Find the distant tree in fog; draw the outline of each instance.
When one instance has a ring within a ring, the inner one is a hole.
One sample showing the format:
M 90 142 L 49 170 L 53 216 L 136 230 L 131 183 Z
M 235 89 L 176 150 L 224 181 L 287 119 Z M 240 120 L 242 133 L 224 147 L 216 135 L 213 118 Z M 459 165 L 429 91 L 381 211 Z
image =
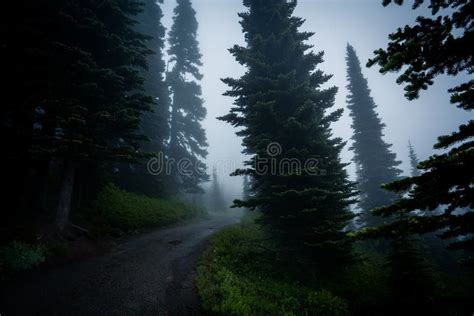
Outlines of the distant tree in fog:
M 357 179 L 360 196 L 358 205 L 361 211 L 358 219 L 360 225 L 371 226 L 382 223 L 382 219 L 371 215 L 372 209 L 390 204 L 397 195 L 381 188 L 382 185 L 396 180 L 402 172 L 398 167 L 402 162 L 396 160 L 396 155 L 390 149 L 391 145 L 386 143 L 383 139 L 383 130 L 384 126 L 376 111 L 376 105 L 371 96 L 367 80 L 363 75 L 359 60 L 353 47 L 347 44 L 347 58 L 346 56 L 348 88 L 347 104 L 353 121 L 352 126 L 354 133 L 352 137 L 354 142 L 351 148 L 354 153 L 354 161 L 357 167 Z
M 420 174 L 420 172 L 418 168 L 417 168 L 419 161 L 416 154 L 414 149 L 410 141 L 409 140 L 408 146 L 409 150 L 409 154 L 411 175 L 413 177 L 419 176 Z
M 217 172 L 215 168 L 213 169 L 212 178 L 212 182 L 208 198 L 209 200 L 209 206 L 211 211 L 216 212 L 222 212 L 228 209 L 229 207 L 225 201 L 223 194 L 221 185 L 219 182 Z

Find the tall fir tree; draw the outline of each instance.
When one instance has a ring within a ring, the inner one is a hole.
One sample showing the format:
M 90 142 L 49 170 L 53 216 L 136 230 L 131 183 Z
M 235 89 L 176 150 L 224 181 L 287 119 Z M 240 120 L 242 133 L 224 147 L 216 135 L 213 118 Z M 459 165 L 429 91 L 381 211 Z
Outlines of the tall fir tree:
M 394 216 L 400 218 L 395 223 L 364 231 L 362 235 L 367 237 L 388 236 L 442 231 L 441 237 L 450 240 L 450 249 L 463 249 L 467 251 L 464 260 L 465 264 L 474 266 L 474 225 L 474 200 L 473 196 L 474 178 L 474 170 L 471 165 L 474 158 L 473 142 L 474 132 L 474 121 L 472 119 L 450 135 L 439 137 L 434 149 L 441 149 L 446 151 L 419 163 L 419 169 L 423 171 L 420 176 L 406 178 L 386 185 L 386 189 L 399 193 L 410 192 L 390 205 L 377 209 L 374 213 L 381 216 Z M 444 1 L 430 0 L 431 17 L 419 16 L 415 25 L 402 28 L 391 34 L 387 49 L 375 50 L 375 58 L 368 61 L 368 66 L 379 64 L 381 73 L 403 71 L 396 82 L 405 85 L 405 96 L 410 100 L 418 98 L 420 90 L 425 90 L 434 83 L 434 79 L 439 75 L 445 73 L 455 76 L 465 71 L 471 75 L 473 71 L 473 49 L 466 49 L 472 41 L 472 23 L 473 2 L 466 0 Z M 473 98 L 474 80 L 468 80 L 450 89 L 452 103 L 462 110 L 469 111 L 473 109 Z M 426 1 L 414 1 L 413 9 L 416 9 Z M 384 5 L 390 4 L 392 0 L 383 0 Z M 399 6 L 405 1 L 395 1 Z M 425 211 L 421 216 L 419 210 Z
M 172 184 L 177 191 L 194 192 L 201 191 L 199 184 L 209 179 L 203 161 L 207 155 L 207 140 L 205 132 L 201 125 L 201 121 L 206 117 L 206 110 L 203 104 L 201 88 L 198 82 L 203 78 L 198 67 L 202 65 L 197 38 L 198 23 L 196 17 L 196 13 L 193 8 L 190 0 L 178 0 L 174 10 L 173 25 L 169 35 L 169 48 L 168 52 L 172 69 L 168 74 L 167 79 L 172 95 L 170 123 L 170 136 L 168 148 L 168 156 L 176 161 L 172 169 Z M 178 165 L 181 160 L 181 166 Z
M 353 216 L 348 207 L 352 201 L 354 184 L 349 181 L 339 156 L 345 142 L 332 136 L 330 125 L 340 117 L 342 109 L 326 113 L 333 106 L 337 87 L 321 88 L 332 77 L 316 67 L 323 62 L 323 52 L 315 53 L 307 51 L 311 46 L 304 43 L 313 34 L 297 30 L 303 23 L 303 19 L 292 16 L 297 1 L 275 0 L 245 0 L 244 4 L 249 10 L 240 14 L 247 47 L 235 46 L 230 50 L 238 62 L 248 69 L 240 79 L 227 78 L 223 80 L 232 88 L 225 94 L 235 98 L 235 105 L 228 114 L 220 118 L 241 130 L 237 134 L 243 137 L 244 152 L 253 157 L 246 164 L 248 170 L 237 170 L 235 174 L 251 173 L 254 196 L 245 201 L 235 201 L 235 206 L 257 209 L 262 213 L 261 220 L 276 242 L 278 250 L 285 257 L 289 255 L 296 261 L 323 269 L 330 266 L 334 269 L 351 259 L 351 245 L 342 230 Z M 283 165 L 287 158 L 301 162 L 296 168 Z M 318 166 L 311 165 L 307 162 L 319 161 Z M 275 171 L 272 166 L 283 166 Z
M 409 151 L 410 169 L 411 175 L 412 177 L 416 177 L 420 175 L 420 172 L 418 168 L 419 161 L 414 149 L 410 141 L 409 140 L 408 147 Z
M 361 211 L 359 218 L 359 225 L 372 226 L 381 223 L 380 217 L 370 215 L 372 209 L 390 204 L 396 198 L 395 194 L 382 189 L 382 185 L 396 180 L 402 171 L 397 168 L 402 162 L 396 160 L 396 155 L 390 151 L 391 145 L 386 143 L 383 139 L 383 130 L 384 126 L 376 111 L 376 104 L 371 96 L 367 80 L 363 75 L 359 60 L 353 47 L 347 44 L 347 69 L 348 89 L 347 104 L 353 121 L 352 126 L 354 133 L 352 137 L 354 142 L 351 148 L 354 152 L 354 161 L 357 167 L 357 180 L 360 193 L 360 200 L 358 205 Z
M 147 151 L 156 153 L 164 151 L 164 146 L 169 134 L 169 125 L 168 127 L 170 99 L 169 90 L 165 80 L 166 65 L 163 56 L 163 52 L 165 44 L 165 38 L 166 30 L 162 24 L 163 13 L 160 6 L 164 0 L 146 0 L 144 10 L 137 18 L 140 22 L 138 30 L 143 34 L 150 36 L 148 43 L 148 47 L 153 53 L 148 57 L 147 64 L 147 68 L 144 74 L 144 85 L 146 93 L 153 97 L 152 111 L 145 112 L 141 126 L 144 133 L 150 140 L 145 147 Z
M 169 115 L 170 99 L 169 90 L 165 80 L 166 65 L 163 56 L 163 51 L 165 43 L 165 35 L 166 31 L 161 21 L 163 17 L 163 13 L 160 6 L 164 1 L 149 0 L 145 0 L 143 10 L 136 18 L 138 22 L 136 30 L 144 35 L 148 36 L 147 43 L 148 50 L 154 52 L 147 57 L 147 68 L 140 71 L 144 79 L 144 86 L 146 94 L 152 97 L 153 101 L 151 107 L 151 111 L 144 111 L 140 126 L 140 131 L 149 139 L 141 144 L 141 149 L 152 154 L 162 160 L 163 165 L 165 163 L 164 158 L 165 144 L 169 135 Z M 164 195 L 167 193 L 166 184 L 166 174 L 163 172 L 157 175 L 150 173 L 147 169 L 147 159 L 141 161 L 141 164 L 125 164 L 120 166 L 121 171 L 118 180 L 120 184 L 128 190 L 147 195 L 154 196 Z

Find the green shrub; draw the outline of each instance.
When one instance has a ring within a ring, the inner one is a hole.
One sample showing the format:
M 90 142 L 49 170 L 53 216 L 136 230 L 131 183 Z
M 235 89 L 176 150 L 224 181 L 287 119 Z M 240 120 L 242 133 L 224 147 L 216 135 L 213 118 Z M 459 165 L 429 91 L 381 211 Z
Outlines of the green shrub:
M 44 247 L 37 245 L 33 245 L 26 243 L 18 241 L 14 241 L 0 250 L 0 260 L 2 268 L 7 271 L 16 271 L 27 270 L 45 261 L 46 257 Z
M 308 301 L 309 305 L 308 312 L 310 315 L 327 316 L 338 316 L 349 315 L 348 307 L 345 301 L 338 297 L 334 296 L 331 292 L 324 290 L 316 292 L 311 292 L 308 296 Z
M 324 287 L 332 293 L 344 298 L 349 304 L 350 312 L 358 315 L 373 314 L 380 314 L 384 313 L 390 294 L 390 290 L 388 282 L 388 273 L 385 256 L 375 251 L 368 247 L 362 247 L 358 244 L 355 249 L 357 256 L 360 260 L 346 267 L 335 276 L 330 279 L 326 280 Z
M 295 315 L 304 310 L 304 296 L 301 292 L 306 292 L 297 286 L 274 280 L 270 278 L 257 275 L 247 276 L 241 273 L 237 273 L 223 266 L 205 267 L 201 265 L 198 269 L 198 276 L 196 282 L 199 292 L 201 296 L 204 309 L 214 314 L 221 315 Z
M 168 199 L 151 198 L 146 196 L 124 191 L 112 184 L 109 184 L 100 192 L 93 208 L 89 211 L 88 220 L 97 225 L 101 226 L 103 231 L 116 235 L 122 232 L 131 232 L 163 226 L 190 219 L 197 216 L 204 216 L 205 212 L 203 209 L 191 204 L 183 202 L 176 198 Z
M 261 262 L 262 247 L 267 248 L 265 236 L 256 224 L 250 223 L 235 225 L 223 230 L 212 237 L 210 241 L 210 246 L 201 258 L 198 268 L 196 283 L 204 309 L 212 314 L 223 315 L 347 315 L 347 304 L 341 299 L 326 291 L 317 292 L 304 286 L 282 274 L 268 272 L 276 267 L 270 262 Z

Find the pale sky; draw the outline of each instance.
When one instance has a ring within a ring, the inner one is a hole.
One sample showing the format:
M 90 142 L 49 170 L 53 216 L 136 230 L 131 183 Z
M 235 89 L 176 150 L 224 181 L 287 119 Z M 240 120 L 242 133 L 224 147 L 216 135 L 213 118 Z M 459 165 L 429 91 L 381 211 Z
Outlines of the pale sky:
M 316 33 L 308 42 L 315 46 L 313 50 L 325 52 L 325 62 L 320 66 L 326 73 L 335 75 L 328 84 L 339 87 L 335 108 L 346 108 L 343 118 L 333 126 L 334 134 L 348 140 L 352 136 L 351 121 L 345 102 L 347 91 L 345 55 L 346 42 L 354 46 L 363 66 L 363 72 L 368 81 L 382 121 L 386 124 L 385 133 L 385 140 L 393 145 L 392 149 L 403 162 L 401 168 L 407 173 L 409 169 L 407 142 L 411 141 L 419 158 L 423 159 L 434 153 L 433 146 L 438 136 L 452 132 L 461 124 L 474 116 L 449 104 L 448 89 L 467 78 L 440 77 L 428 91 L 422 92 L 419 100 L 409 101 L 403 97 L 403 87 L 396 84 L 396 74 L 381 75 L 376 66 L 369 69 L 364 66 L 376 48 L 386 48 L 388 34 L 407 24 L 413 24 L 416 16 L 430 13 L 425 9 L 411 11 L 411 0 L 401 7 L 393 5 L 384 8 L 381 4 L 382 0 L 299 0 L 295 15 L 305 19 L 306 23 L 302 26 L 302 30 Z M 208 160 L 211 167 L 217 165 L 221 173 L 220 178 L 227 184 L 228 190 L 240 193 L 242 181 L 241 177 L 226 177 L 232 166 L 239 167 L 245 158 L 241 153 L 241 140 L 234 134 L 236 130 L 231 125 L 214 119 L 229 112 L 233 99 L 221 95 L 227 90 L 219 78 L 230 77 L 239 77 L 245 69 L 235 61 L 228 51 L 234 44 L 245 45 L 237 13 L 245 10 L 241 0 L 194 0 L 193 4 L 196 11 L 199 24 L 198 38 L 202 56 L 204 78 L 201 83 L 208 115 L 203 125 L 206 130 L 210 146 Z M 166 0 L 163 6 L 165 27 L 169 30 L 176 0 Z M 343 153 L 342 159 L 347 162 L 351 161 L 352 153 L 348 151 L 349 143 Z M 349 166 L 348 170 L 352 178 L 354 171 L 353 166 Z M 228 166 L 227 170 L 223 170 L 223 165 Z

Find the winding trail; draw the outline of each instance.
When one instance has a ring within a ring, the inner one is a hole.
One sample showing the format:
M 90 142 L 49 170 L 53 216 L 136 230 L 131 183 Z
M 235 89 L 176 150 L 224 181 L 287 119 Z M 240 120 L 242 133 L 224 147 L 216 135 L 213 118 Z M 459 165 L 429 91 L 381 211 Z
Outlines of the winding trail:
M 199 302 L 194 283 L 196 262 L 210 236 L 227 225 L 238 222 L 237 218 L 220 217 L 148 233 L 131 239 L 118 246 L 114 251 L 106 255 L 52 270 L 46 273 L 36 275 L 27 283 L 12 289 L 1 289 L 0 312 L 1 316 L 19 315 L 200 315 Z

